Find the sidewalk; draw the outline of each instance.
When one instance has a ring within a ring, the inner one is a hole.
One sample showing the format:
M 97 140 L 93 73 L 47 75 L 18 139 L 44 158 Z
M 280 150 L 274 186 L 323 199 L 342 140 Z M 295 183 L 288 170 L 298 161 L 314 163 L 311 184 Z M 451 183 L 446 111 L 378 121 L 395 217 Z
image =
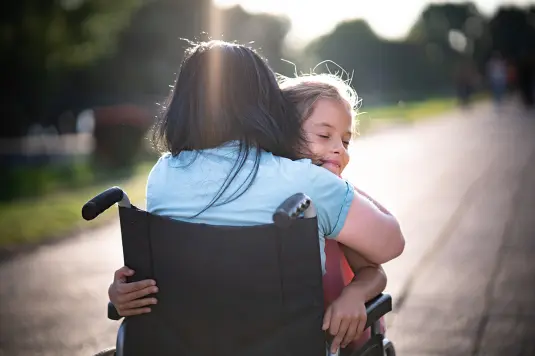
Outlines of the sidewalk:
M 515 140 L 494 159 L 492 167 L 472 188 L 446 230 L 419 264 L 406 286 L 405 291 L 396 301 L 396 308 L 388 320 L 390 326 L 386 335 L 394 342 L 398 355 L 405 356 L 435 355 L 528 356 L 535 354 L 535 147 L 533 140 Z

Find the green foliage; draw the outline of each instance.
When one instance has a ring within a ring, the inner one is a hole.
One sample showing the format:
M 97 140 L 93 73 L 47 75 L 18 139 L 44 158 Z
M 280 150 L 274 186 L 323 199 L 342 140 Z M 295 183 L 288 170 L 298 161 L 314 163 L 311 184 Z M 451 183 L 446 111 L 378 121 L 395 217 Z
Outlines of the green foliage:
M 37 197 L 51 193 L 60 189 L 73 189 L 82 187 L 93 182 L 95 177 L 94 172 L 87 161 L 82 160 L 77 162 L 72 162 L 47 166 L 45 165 L 15 167 L 6 171 L 1 177 L 0 194 L 0 200 L 7 200 L 33 197 Z
M 356 20 L 340 24 L 333 32 L 318 39 L 310 44 L 306 50 L 305 58 L 309 61 L 303 67 L 310 68 L 315 63 L 329 59 L 348 71 L 352 79 L 352 84 L 367 105 L 391 104 L 401 100 L 422 100 L 432 95 L 441 95 L 446 94 L 451 85 L 450 73 L 445 68 L 444 63 L 436 61 L 430 57 L 426 46 L 409 42 L 391 42 L 378 38 L 364 21 Z M 334 64 L 318 67 L 318 71 L 335 71 L 339 69 Z
M 124 27 L 128 25 L 133 12 L 142 4 L 142 0 L 65 0 L 59 1 L 27 0 L 12 2 L 13 14 L 3 23 L 2 30 L 4 36 L 0 36 L 0 48 L 3 53 L 13 53 L 17 58 L 29 58 L 27 65 L 33 65 L 34 70 L 45 70 L 62 69 L 86 66 L 105 56 L 113 53 L 118 36 Z
M 353 85 L 366 104 L 375 105 L 391 104 L 400 100 L 407 101 L 421 100 L 434 96 L 454 95 L 454 90 L 462 65 L 471 64 L 480 73 L 474 73 L 474 77 L 484 79 L 486 63 L 493 50 L 499 50 L 511 64 L 515 64 L 523 50 L 535 47 L 535 27 L 531 26 L 529 18 L 535 14 L 535 6 L 527 10 L 519 8 L 502 8 L 491 18 L 484 17 L 471 2 L 457 3 L 430 4 L 426 7 L 404 41 L 387 41 L 377 37 L 364 20 L 354 20 L 339 24 L 332 32 L 313 41 L 306 49 L 299 63 L 305 69 L 311 68 L 321 61 L 330 60 L 341 66 L 351 74 Z M 329 70 L 338 70 L 335 65 L 329 63 Z M 480 86 L 485 84 L 484 80 L 475 80 Z M 328 69 L 324 66 L 319 71 Z
M 81 208 L 84 203 L 97 194 L 114 185 L 118 185 L 127 191 L 132 202 L 138 206 L 143 206 L 147 174 L 150 169 L 150 165 L 145 164 L 139 166 L 132 176 L 119 178 L 115 176 L 110 177 L 106 180 L 76 189 L 66 189 L 34 199 L 21 199 L 11 202 L 0 203 L 0 248 L 11 248 L 21 245 L 38 242 L 48 239 L 57 238 L 73 232 L 80 228 L 87 227 L 87 223 L 81 217 Z M 108 222 L 116 216 L 114 209 L 109 209 L 96 220 L 94 224 L 102 224 Z
M 103 58 L 114 54 L 120 33 L 130 22 L 131 15 L 142 5 L 143 0 L 21 0 L 10 3 L 10 11 L 2 16 L 2 24 L 0 28 L 0 56 L 3 84 L 11 89 L 12 95 L 9 100 L 3 99 L 0 106 L 2 117 L 12 118 L 12 122 L 0 133 L 1 137 L 6 137 L 23 135 L 28 126 L 34 122 L 48 122 L 47 116 L 57 114 L 58 108 L 51 114 L 49 107 L 55 100 L 61 102 L 61 97 L 69 97 L 66 86 L 73 71 L 87 68 Z

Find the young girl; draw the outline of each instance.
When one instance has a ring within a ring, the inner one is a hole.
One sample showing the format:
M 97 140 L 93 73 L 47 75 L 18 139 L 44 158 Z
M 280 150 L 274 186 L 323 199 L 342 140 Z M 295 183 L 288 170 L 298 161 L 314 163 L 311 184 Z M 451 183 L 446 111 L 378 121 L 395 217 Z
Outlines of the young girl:
M 353 126 L 359 102 L 355 91 L 339 77 L 332 75 L 320 74 L 288 78 L 284 78 L 281 82 L 281 88 L 286 97 L 295 104 L 300 115 L 308 143 L 309 155 L 315 158 L 317 164 L 340 176 L 349 161 L 348 146 L 355 130 Z M 328 328 L 329 320 L 340 304 L 349 303 L 365 312 L 364 303 L 381 293 L 386 286 L 386 275 L 380 266 L 369 263 L 357 254 L 334 240 L 326 240 L 325 244 L 326 262 L 326 272 L 323 279 L 325 303 L 327 307 L 324 328 Z M 356 337 L 362 336 L 351 344 L 351 348 L 357 348 L 365 343 L 370 337 L 369 329 L 365 335 L 361 335 L 366 320 L 364 317 L 363 324 L 358 327 Z M 369 199 L 381 210 L 386 210 L 376 202 L 364 193 L 359 191 Z M 349 338 L 345 338 L 342 347 L 347 347 Z

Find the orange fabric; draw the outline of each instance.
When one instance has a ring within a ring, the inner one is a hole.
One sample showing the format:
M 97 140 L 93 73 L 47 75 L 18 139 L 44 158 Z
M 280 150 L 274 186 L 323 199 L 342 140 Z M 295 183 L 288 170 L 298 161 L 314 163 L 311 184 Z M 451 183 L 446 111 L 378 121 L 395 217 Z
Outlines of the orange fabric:
M 325 247 L 326 263 L 325 261 L 326 272 L 323 278 L 324 296 L 325 306 L 326 308 L 339 297 L 344 287 L 352 281 L 354 277 L 354 275 L 339 245 L 335 240 L 325 239 Z M 369 327 L 358 340 L 356 340 L 348 346 L 348 348 L 355 349 L 360 347 L 371 337 L 371 331 Z M 384 319 L 381 317 L 381 330 L 385 331 Z

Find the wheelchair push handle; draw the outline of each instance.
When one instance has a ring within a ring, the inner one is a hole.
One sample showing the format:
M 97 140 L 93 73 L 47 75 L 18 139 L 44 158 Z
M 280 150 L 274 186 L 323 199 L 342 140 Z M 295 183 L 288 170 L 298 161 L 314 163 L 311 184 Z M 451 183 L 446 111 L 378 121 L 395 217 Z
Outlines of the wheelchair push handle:
M 296 219 L 303 213 L 305 213 L 305 217 L 311 217 L 315 216 L 315 211 L 313 208 L 311 200 L 308 196 L 302 193 L 298 193 L 293 195 L 287 199 L 278 207 L 273 215 L 273 221 L 278 227 L 282 228 L 286 228 L 290 226 L 292 221 Z
M 82 211 L 82 217 L 86 220 L 92 220 L 94 219 L 103 212 L 116 203 L 123 207 L 130 207 L 131 205 L 127 195 L 121 188 L 117 187 L 112 187 L 99 194 L 90 200 L 83 206 Z
M 388 294 L 381 294 L 367 302 L 365 304 L 367 316 L 367 319 L 364 330 L 371 328 L 371 333 L 372 337 L 377 334 L 381 334 L 381 326 L 380 319 L 388 313 L 392 311 L 392 297 Z M 340 356 L 340 349 L 335 353 L 331 353 L 330 349 L 334 336 L 327 332 L 326 334 L 327 348 L 329 351 L 327 356 Z M 354 352 L 356 353 L 351 353 L 351 355 L 365 355 L 360 353 Z

